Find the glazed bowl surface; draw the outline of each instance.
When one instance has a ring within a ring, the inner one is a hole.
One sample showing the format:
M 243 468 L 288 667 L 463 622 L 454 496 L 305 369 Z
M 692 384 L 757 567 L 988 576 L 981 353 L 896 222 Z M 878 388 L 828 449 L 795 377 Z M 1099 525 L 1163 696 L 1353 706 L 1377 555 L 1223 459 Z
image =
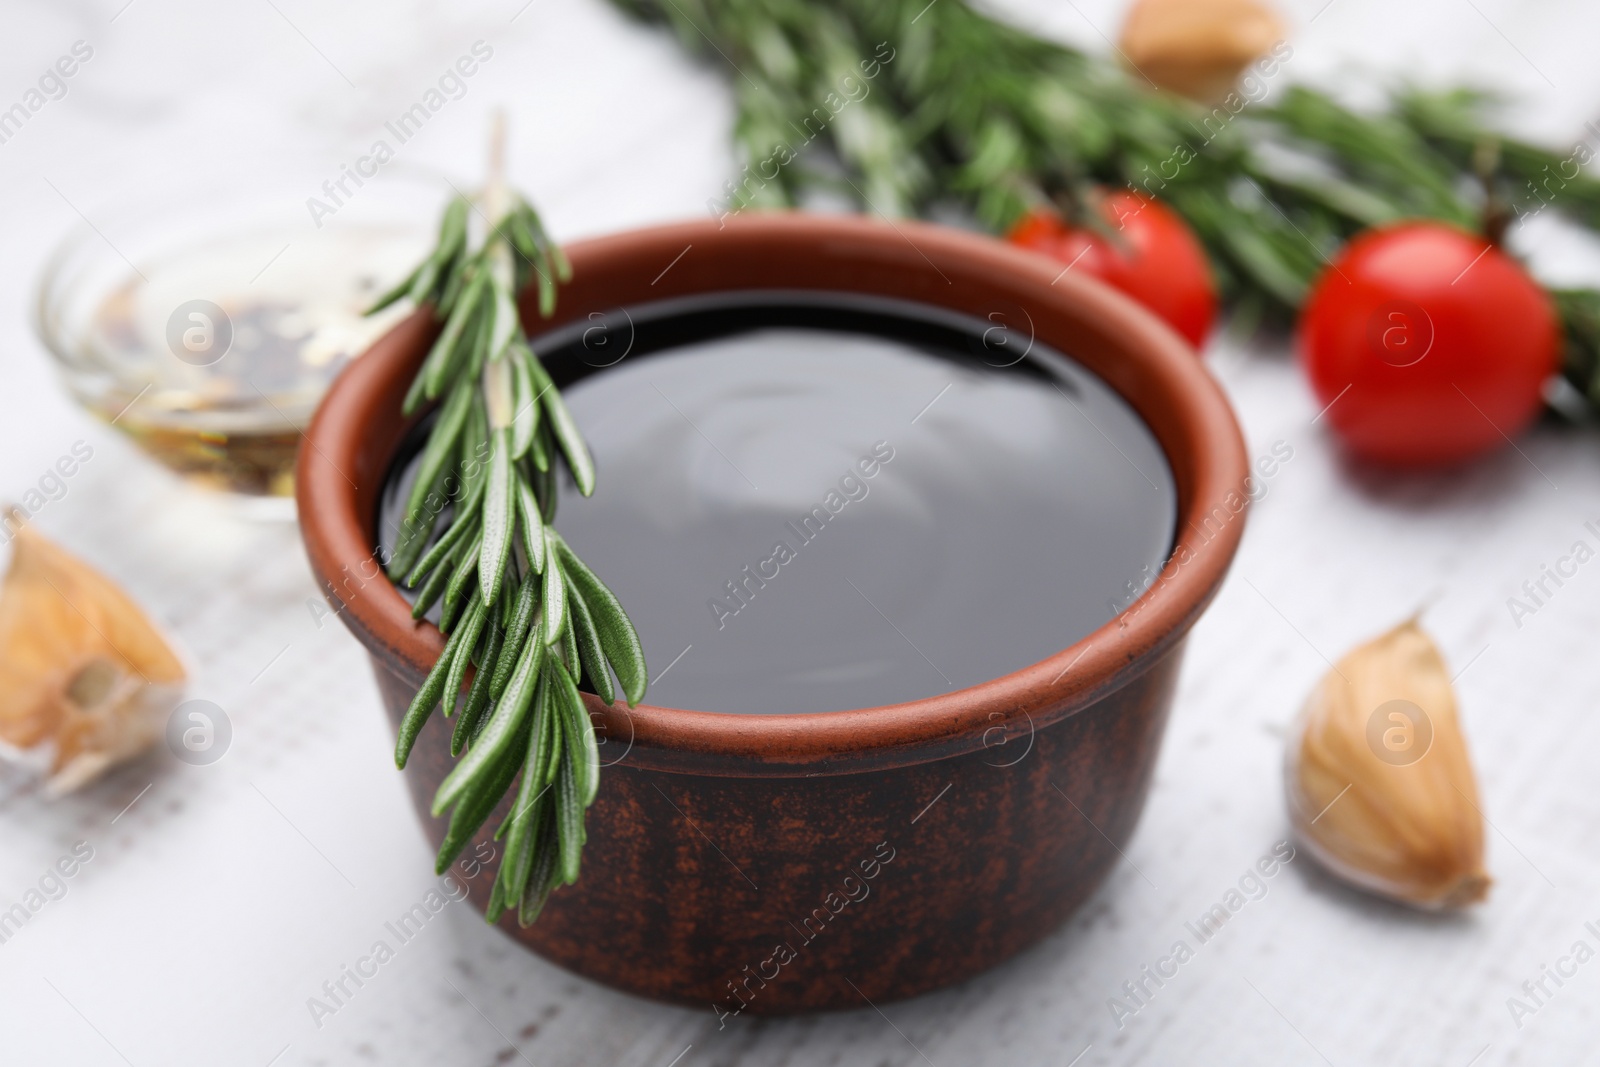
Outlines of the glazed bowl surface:
M 1036 942 L 1062 923 L 1118 864 L 1144 804 L 1173 694 L 1185 636 L 1218 589 L 1240 540 L 1250 488 L 1244 446 L 1227 400 L 1191 348 L 1152 316 L 1110 289 L 991 239 L 931 225 L 777 213 L 632 231 L 570 246 L 574 280 L 562 289 L 555 319 L 540 321 L 531 300 L 521 308 L 531 333 L 668 299 L 767 291 L 855 294 L 915 302 L 985 321 L 1026 319 L 1034 336 L 1096 373 L 1131 405 L 1158 441 L 1174 477 L 1178 518 L 1171 555 L 1156 582 L 1109 624 L 1045 660 L 977 686 L 891 706 L 812 714 L 744 715 L 588 700 L 605 765 L 578 884 L 557 892 L 532 928 L 501 920 L 506 933 L 562 967 L 627 991 L 731 1014 L 775 1014 L 854 1007 L 915 995 L 971 977 Z M 400 417 L 401 400 L 438 327 L 424 312 L 399 324 L 339 378 L 317 412 L 300 453 L 296 494 L 312 570 L 336 611 L 371 654 L 383 700 L 395 725 L 444 642 L 432 623 L 418 623 L 375 559 L 380 495 L 412 421 Z M 428 813 L 433 794 L 450 767 L 449 722 L 436 715 L 420 735 L 405 773 L 422 824 L 436 846 L 447 822 Z M 494 863 L 462 870 L 479 907 L 487 901 Z M 490 856 L 495 816 L 464 855 Z M 592 368 L 550 366 L 560 385 Z

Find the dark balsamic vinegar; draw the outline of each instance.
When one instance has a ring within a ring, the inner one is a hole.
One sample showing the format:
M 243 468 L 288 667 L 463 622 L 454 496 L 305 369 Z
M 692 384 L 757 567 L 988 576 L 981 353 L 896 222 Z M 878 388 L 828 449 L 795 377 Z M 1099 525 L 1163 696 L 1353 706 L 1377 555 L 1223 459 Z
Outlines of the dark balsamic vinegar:
M 817 712 L 903 702 L 977 684 L 1032 664 L 1068 646 L 1114 617 L 1158 571 L 1172 544 L 1176 503 L 1172 475 L 1152 434 L 1125 402 L 1087 369 L 1026 336 L 929 306 L 840 294 L 763 293 L 669 302 L 597 315 L 534 340 L 594 451 L 599 488 L 586 500 L 568 483 L 561 492 L 555 526 L 622 601 L 640 633 L 654 680 L 646 700 L 653 704 L 729 713 Z M 385 496 L 382 529 L 392 529 L 411 452 Z

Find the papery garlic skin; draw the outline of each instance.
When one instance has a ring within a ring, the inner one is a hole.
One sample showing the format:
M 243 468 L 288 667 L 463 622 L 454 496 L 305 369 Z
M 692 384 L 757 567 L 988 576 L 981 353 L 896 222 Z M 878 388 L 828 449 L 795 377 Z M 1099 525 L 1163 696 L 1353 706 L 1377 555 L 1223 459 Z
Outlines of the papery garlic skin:
M 1285 35 L 1284 25 L 1275 13 L 1257 0 L 1137 0 L 1126 19 L 1118 48 L 1136 77 L 1149 80 L 1161 88 L 1209 104 L 1221 102 L 1234 87 L 1246 66 L 1272 49 Z
M 1348 653 L 1321 679 L 1307 701 L 1287 748 L 1286 787 L 1291 823 L 1308 851 L 1335 874 L 1374 893 L 1427 909 L 1457 908 L 1484 899 L 1491 882 L 1484 869 L 1484 821 L 1447 668 L 1435 644 L 1413 619 Z
M 181 698 L 187 672 L 165 638 L 131 599 L 111 581 L 25 524 L 12 537 L 13 555 L 0 590 L 0 749 L 46 765 L 51 793 L 69 792 L 96 778 L 108 768 L 145 751 L 163 734 L 168 716 Z

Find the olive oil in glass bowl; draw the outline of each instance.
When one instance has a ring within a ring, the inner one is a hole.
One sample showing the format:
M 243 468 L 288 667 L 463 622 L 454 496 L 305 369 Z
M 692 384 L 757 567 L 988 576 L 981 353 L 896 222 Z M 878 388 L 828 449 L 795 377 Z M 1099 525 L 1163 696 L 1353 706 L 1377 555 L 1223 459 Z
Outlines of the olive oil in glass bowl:
M 148 205 L 98 216 L 65 239 L 44 270 L 36 305 L 36 328 L 76 400 L 125 433 L 152 457 L 193 484 L 230 495 L 246 514 L 263 517 L 292 517 L 293 467 L 304 429 L 331 379 L 406 312 L 398 307 L 367 319 L 362 311 L 426 251 L 430 235 L 424 227 L 385 220 L 405 217 L 390 197 L 372 196 L 366 210 L 316 226 L 292 200 L 279 196 L 196 207 L 192 199 L 169 209 Z M 426 218 L 445 197 L 431 186 L 423 202 L 414 188 L 401 191 L 416 204 L 410 218 Z

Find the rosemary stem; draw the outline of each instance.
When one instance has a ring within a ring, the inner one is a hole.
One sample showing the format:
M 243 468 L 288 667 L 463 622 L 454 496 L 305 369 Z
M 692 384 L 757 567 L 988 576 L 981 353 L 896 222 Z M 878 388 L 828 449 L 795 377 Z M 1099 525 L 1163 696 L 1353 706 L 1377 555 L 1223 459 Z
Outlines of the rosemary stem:
M 505 118 L 503 109 L 496 108 L 492 115 L 488 173 L 483 198 L 491 231 L 487 236 L 489 266 L 494 285 L 507 294 L 515 294 L 515 272 L 510 239 L 501 231 L 507 224 L 510 207 L 510 198 L 505 178 Z M 483 386 L 491 431 L 508 427 L 515 415 L 512 372 L 508 360 L 491 358 L 483 369 Z

